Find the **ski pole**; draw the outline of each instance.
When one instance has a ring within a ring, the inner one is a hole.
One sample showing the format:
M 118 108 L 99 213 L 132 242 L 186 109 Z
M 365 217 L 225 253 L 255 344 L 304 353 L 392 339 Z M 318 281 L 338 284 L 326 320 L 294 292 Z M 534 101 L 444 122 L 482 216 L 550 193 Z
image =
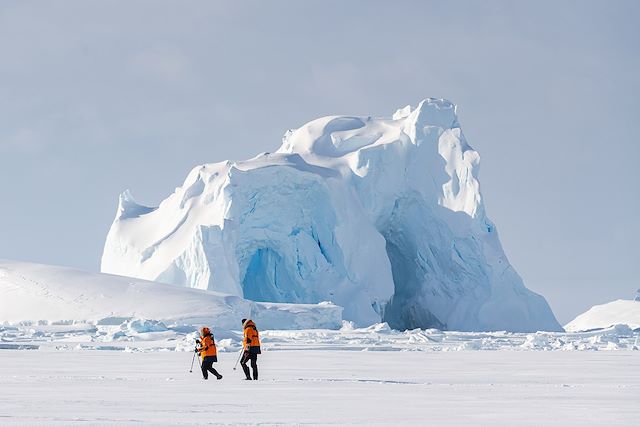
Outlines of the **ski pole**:
M 239 362 L 240 362 L 240 360 L 243 354 L 243 348 L 241 348 L 239 353 L 240 353 L 238 358 L 234 366 L 233 370 L 235 371 Z

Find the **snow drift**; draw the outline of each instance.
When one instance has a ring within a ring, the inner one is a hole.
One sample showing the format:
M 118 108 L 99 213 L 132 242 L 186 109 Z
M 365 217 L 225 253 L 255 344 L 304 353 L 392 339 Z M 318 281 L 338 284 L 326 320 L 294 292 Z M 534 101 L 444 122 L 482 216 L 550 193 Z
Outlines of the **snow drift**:
M 257 303 L 237 297 L 214 292 L 185 288 L 106 274 L 90 273 L 69 268 L 0 260 L 0 323 L 36 323 L 40 321 L 55 323 L 90 321 L 94 324 L 116 324 L 125 323 L 139 332 L 152 328 L 160 322 L 168 326 L 191 326 L 210 325 L 214 327 L 232 330 L 240 329 L 240 319 L 252 317 L 262 328 L 294 329 L 316 327 L 341 328 L 341 308 L 327 303 L 315 305 Z
M 344 317 L 362 326 L 384 320 L 397 329 L 430 328 L 465 330 L 503 330 L 516 331 L 561 330 L 544 298 L 527 289 L 501 249 L 495 225 L 486 216 L 477 178 L 479 156 L 468 144 L 459 125 L 454 105 L 442 99 L 425 99 L 414 109 L 408 106 L 388 118 L 333 116 L 321 118 L 287 132 L 277 153 L 264 153 L 248 161 L 207 164 L 194 168 L 180 187 L 157 207 L 139 206 L 128 191 L 121 194 L 117 214 L 106 240 L 101 267 L 103 272 L 137 277 L 188 287 L 222 292 L 257 301 L 272 302 L 313 303 L 328 300 L 344 307 Z
M 584 313 L 581 314 L 565 326 L 566 331 L 584 331 L 607 328 L 616 325 L 626 325 L 633 329 L 640 328 L 640 300 L 623 300 L 621 299 L 604 304 L 594 306 Z

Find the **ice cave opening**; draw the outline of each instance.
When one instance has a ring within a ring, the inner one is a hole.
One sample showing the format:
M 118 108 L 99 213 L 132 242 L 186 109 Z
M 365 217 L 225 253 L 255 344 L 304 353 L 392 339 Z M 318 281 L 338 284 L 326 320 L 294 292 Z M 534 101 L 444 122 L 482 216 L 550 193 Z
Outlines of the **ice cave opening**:
M 300 296 L 296 293 L 297 284 L 290 276 L 287 270 L 284 259 L 278 252 L 271 248 L 263 247 L 256 250 L 251 257 L 242 280 L 243 298 L 261 302 L 296 302 L 301 300 Z

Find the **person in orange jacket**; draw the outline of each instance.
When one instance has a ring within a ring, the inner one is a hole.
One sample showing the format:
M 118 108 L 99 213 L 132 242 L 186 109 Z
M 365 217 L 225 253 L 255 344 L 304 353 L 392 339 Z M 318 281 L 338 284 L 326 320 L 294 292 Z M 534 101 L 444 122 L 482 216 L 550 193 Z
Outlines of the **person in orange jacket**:
M 247 362 L 251 360 L 251 366 L 253 373 L 253 380 L 258 380 L 257 354 L 261 354 L 259 334 L 255 324 L 251 319 L 242 319 L 242 321 L 244 332 L 243 345 L 244 351 L 241 364 L 247 380 L 252 380 Z
M 213 367 L 213 363 L 217 361 L 217 351 L 213 335 L 208 327 L 202 327 L 200 331 L 201 335 L 199 342 L 200 346 L 196 351 L 202 358 L 202 362 L 201 366 L 203 377 L 206 381 L 208 378 L 208 372 L 211 372 L 219 381 L 222 377 Z

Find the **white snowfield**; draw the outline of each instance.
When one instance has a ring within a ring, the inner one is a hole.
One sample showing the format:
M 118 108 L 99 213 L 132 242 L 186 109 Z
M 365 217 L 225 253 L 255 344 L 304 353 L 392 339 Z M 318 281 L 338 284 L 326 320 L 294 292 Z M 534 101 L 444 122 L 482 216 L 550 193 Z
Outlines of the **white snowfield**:
M 640 394 L 640 334 L 623 325 L 590 333 L 506 333 L 450 332 L 435 330 L 392 331 L 385 323 L 358 329 L 347 323 L 341 330 L 261 331 L 263 353 L 259 356 L 260 380 L 248 382 L 233 368 L 240 346 L 241 332 L 214 330 L 219 350 L 217 370 L 225 377 L 221 380 L 202 381 L 196 361 L 194 372 L 189 373 L 195 336 L 146 320 L 119 325 L 55 324 L 6 325 L 0 328 L 0 424 L 61 426 L 76 425 L 150 425 L 157 426 L 198 425 L 430 425 L 600 425 L 604 426 L 637 425 L 637 399 Z
M 162 325 L 154 328 L 170 326 L 191 331 L 204 324 L 227 329 L 237 328 L 241 319 L 250 317 L 269 328 L 285 329 L 318 327 L 338 328 L 342 325 L 341 308 L 329 303 L 311 305 L 258 303 L 240 298 L 215 292 L 181 287 L 112 275 L 86 272 L 69 268 L 12 261 L 0 260 L 0 323 L 76 325 L 84 323 L 91 325 L 112 325 L 129 324 L 137 319 L 133 327 L 142 331 L 146 319 Z
M 637 426 L 640 389 L 640 352 L 577 352 L 515 351 L 415 352 L 306 351 L 293 350 L 264 352 L 259 359 L 261 380 L 243 382 L 241 373 L 232 370 L 235 354 L 222 354 L 216 367 L 224 377 L 221 381 L 203 381 L 196 369 L 189 374 L 191 354 L 171 352 L 135 353 L 100 351 L 0 351 L 0 425 L 5 426 L 189 426 L 204 425 L 287 426 L 312 425 L 407 426 L 582 426 Z
M 545 299 L 527 289 L 502 250 L 495 226 L 486 216 L 477 178 L 479 155 L 466 143 L 452 103 L 441 99 L 425 99 L 414 109 L 408 106 L 388 118 L 333 116 L 317 119 L 286 133 L 277 153 L 264 153 L 248 161 L 207 164 L 192 169 L 182 186 L 155 208 L 138 205 L 127 191 L 121 194 L 117 214 L 106 240 L 101 267 L 106 272 L 230 294 L 256 301 L 304 303 L 331 301 L 344 308 L 344 318 L 362 326 L 385 321 L 396 329 L 429 328 L 460 330 L 561 331 Z
M 625 324 L 634 329 L 640 328 L 640 300 L 620 300 L 622 299 L 608 303 L 594 306 L 590 309 L 577 317 L 565 326 L 565 330 L 570 331 L 584 331 L 607 328 L 617 324 Z

